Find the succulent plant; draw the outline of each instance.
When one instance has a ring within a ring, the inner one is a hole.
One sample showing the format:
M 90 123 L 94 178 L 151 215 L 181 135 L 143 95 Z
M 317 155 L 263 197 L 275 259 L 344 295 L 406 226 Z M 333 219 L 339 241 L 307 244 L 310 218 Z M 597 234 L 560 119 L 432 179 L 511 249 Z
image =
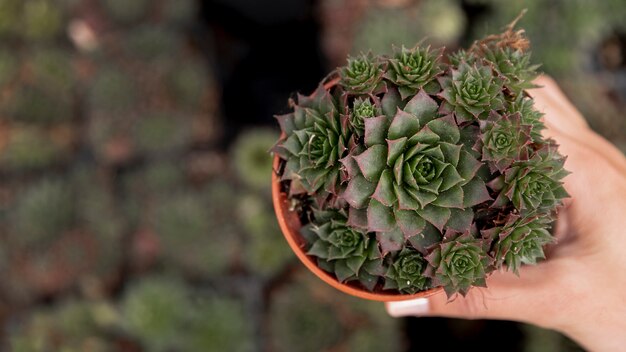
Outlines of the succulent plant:
M 349 58 L 346 66 L 341 69 L 340 75 L 341 79 L 340 83 L 346 90 L 362 94 L 369 94 L 382 89 L 383 80 L 382 79 L 384 73 L 382 64 L 370 54 L 361 54 L 361 55 L 353 58 Z
M 553 141 L 542 137 L 541 116 L 524 90 L 531 87 L 536 67 L 530 64 L 527 39 L 510 24 L 504 32 L 476 42 L 467 50 L 451 55 L 449 65 L 440 60 L 441 50 L 418 45 L 412 49 L 402 48 L 390 57 L 366 55 L 348 59 L 348 63 L 329 76 L 328 81 L 338 83 L 322 85 L 309 97 L 299 96 L 292 113 L 278 117 L 283 134 L 274 149 L 282 160 L 279 171 L 283 188 L 303 223 L 300 233 L 306 244 L 304 251 L 317 260 L 319 267 L 335 276 L 337 280 L 371 292 L 390 291 L 402 294 L 412 294 L 434 287 L 442 287 L 450 297 L 457 293 L 465 295 L 472 286 L 485 286 L 488 274 L 505 265 L 516 271 L 521 263 L 532 263 L 541 256 L 541 248 L 549 239 L 548 227 L 567 194 L 563 188 L 564 160 Z M 528 237 L 528 253 L 511 248 Z M 518 259 L 505 260 L 495 256 L 516 253 Z M 520 215 L 524 219 L 542 219 L 530 224 L 515 221 Z M 316 114 L 302 108 L 303 102 L 315 108 Z M 323 170 L 313 169 L 310 164 L 316 160 Z M 345 136 L 338 148 L 336 135 Z M 496 234 L 502 234 L 502 241 L 496 240 Z
M 190 310 L 190 299 L 188 289 L 184 283 L 174 278 L 148 277 L 134 284 L 125 292 L 121 308 L 123 318 L 125 323 L 124 328 L 133 336 L 137 337 L 150 351 L 164 351 L 183 346 L 184 339 L 181 333 Z
M 483 237 L 497 241 L 493 248 L 495 261 L 497 266 L 506 265 L 507 270 L 510 270 L 519 275 L 519 269 L 522 264 L 535 264 L 538 259 L 544 259 L 543 246 L 555 241 L 548 230 L 551 221 L 548 217 L 535 215 L 523 217 L 512 216 L 508 219 L 507 223 L 502 226 L 483 231 Z
M 490 268 L 493 259 L 487 255 L 489 246 L 489 242 L 483 239 L 478 238 L 469 231 L 463 234 L 452 231 L 448 231 L 444 236 L 441 242 L 437 244 L 426 258 L 429 264 L 427 275 L 433 278 L 435 284 L 443 287 L 449 296 L 457 292 L 465 295 L 472 286 L 477 286 L 486 287 L 485 277 Z
M 385 289 L 396 289 L 401 292 L 410 293 L 415 293 L 428 287 L 430 279 L 423 274 L 426 268 L 426 261 L 421 253 L 416 250 L 408 248 L 403 248 L 389 267 L 385 275 Z
M 439 63 L 441 56 L 441 50 L 437 53 L 431 52 L 429 48 L 420 48 L 419 46 L 412 49 L 406 49 L 403 45 L 401 50 L 395 53 L 394 57 L 389 59 L 390 68 L 386 73 L 386 77 L 398 87 L 402 99 L 406 99 L 408 96 L 415 95 L 420 89 L 425 88 L 426 91 L 438 92 L 439 88 L 434 79 L 443 72 L 439 67 Z
M 377 275 L 380 275 L 383 269 L 380 251 L 374 237 L 360 230 L 353 228 L 347 224 L 348 219 L 345 211 L 331 211 L 319 211 L 315 213 L 315 221 L 302 228 L 301 233 L 312 244 L 307 254 L 317 257 L 318 265 L 328 271 L 334 273 L 339 281 L 344 282 L 352 280 L 357 280 L 371 290 L 377 282 Z
M 318 192 L 322 198 L 326 198 L 328 193 L 336 195 L 340 184 L 340 172 L 341 166 L 340 159 L 346 155 L 351 146 L 352 141 L 351 134 L 347 127 L 348 123 L 348 117 L 340 114 L 341 110 L 336 98 L 320 85 L 314 94 L 309 97 L 298 95 L 298 101 L 294 106 L 294 112 L 277 117 L 283 131 L 288 133 L 287 139 L 275 147 L 274 151 L 284 159 L 288 160 L 282 176 L 282 180 L 291 180 L 290 194 L 313 193 Z M 382 70 L 380 76 L 382 78 Z
M 473 119 L 485 119 L 490 111 L 495 110 L 502 110 L 504 102 L 502 95 L 502 90 L 504 82 L 503 78 L 497 76 L 489 65 L 482 65 L 475 62 L 471 65 L 465 62 L 461 62 L 457 69 L 451 69 L 451 77 L 442 80 L 443 89 L 441 96 L 446 102 L 446 108 L 454 112 L 458 120 L 465 121 L 470 121 Z
M 272 167 L 272 157 L 266 152 L 271 148 L 278 136 L 275 131 L 267 129 L 254 129 L 241 133 L 231 148 L 232 158 L 235 170 L 240 180 L 248 186 L 258 190 L 267 189 L 270 182 L 270 178 Z
M 566 159 L 559 155 L 555 145 L 547 145 L 540 149 L 528 160 L 517 161 L 501 175 L 490 182 L 490 187 L 500 193 L 494 202 L 494 206 L 505 206 L 510 201 L 519 212 L 525 214 L 545 211 L 555 208 L 563 198 L 569 197 L 560 180 L 569 173 L 562 168 Z
M 513 162 L 520 160 L 527 160 L 530 151 L 532 125 L 522 124 L 521 114 L 519 112 L 512 115 L 507 115 L 501 116 L 495 112 L 491 112 L 489 118 L 480 122 L 482 134 L 475 147 L 482 155 L 482 160 L 486 161 L 492 172 L 498 171 L 503 172 L 510 167 Z

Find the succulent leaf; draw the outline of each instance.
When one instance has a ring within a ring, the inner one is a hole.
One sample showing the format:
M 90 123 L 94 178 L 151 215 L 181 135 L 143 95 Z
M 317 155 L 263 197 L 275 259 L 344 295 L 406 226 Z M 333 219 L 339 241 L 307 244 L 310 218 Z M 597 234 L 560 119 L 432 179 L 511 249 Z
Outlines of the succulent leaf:
M 400 252 L 389 268 L 385 275 L 385 288 L 390 289 L 396 289 L 401 292 L 411 294 L 421 291 L 429 287 L 430 279 L 423 274 L 426 268 L 427 263 L 423 256 L 417 251 L 413 249 L 403 248 Z
M 340 70 L 340 75 L 341 79 L 340 83 L 349 94 L 367 94 L 380 91 L 383 87 L 383 82 L 382 80 L 384 72 L 382 63 L 378 59 L 374 58 L 372 54 L 368 53 L 367 55 L 363 54 L 354 58 L 350 57 L 346 66 Z

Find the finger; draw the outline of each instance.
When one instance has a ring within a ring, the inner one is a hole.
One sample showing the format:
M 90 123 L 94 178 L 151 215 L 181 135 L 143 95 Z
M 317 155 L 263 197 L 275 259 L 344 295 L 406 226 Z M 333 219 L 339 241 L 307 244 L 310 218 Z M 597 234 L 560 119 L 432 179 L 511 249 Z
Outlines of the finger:
M 536 266 L 521 267 L 520 278 L 509 272 L 495 272 L 488 279 L 488 288 L 472 288 L 465 297 L 459 296 L 452 300 L 448 300 L 447 296 L 442 292 L 428 298 L 402 302 L 392 302 L 386 304 L 388 313 L 393 316 L 419 316 L 444 317 L 470 319 L 494 319 L 524 321 L 550 327 L 557 323 L 544 315 L 555 307 L 548 307 L 553 301 L 555 288 L 554 284 L 558 281 L 552 280 L 552 266 L 548 261 Z
M 567 129 L 571 127 L 576 128 L 589 128 L 588 123 L 582 115 L 564 94 L 556 82 L 550 77 L 546 75 L 540 75 L 533 83 L 541 86 L 541 88 L 535 88 L 527 91 L 535 101 L 536 106 L 549 107 L 558 108 L 561 114 L 550 114 L 549 118 L 559 127 Z

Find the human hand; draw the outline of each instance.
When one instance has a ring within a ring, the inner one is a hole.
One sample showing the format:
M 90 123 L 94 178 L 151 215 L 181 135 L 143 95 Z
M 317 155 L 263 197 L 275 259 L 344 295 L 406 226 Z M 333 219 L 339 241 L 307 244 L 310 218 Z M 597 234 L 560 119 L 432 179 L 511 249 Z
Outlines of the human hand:
M 567 156 L 565 168 L 573 173 L 564 179 L 565 187 L 571 196 L 559 211 L 555 235 L 558 242 L 546 249 L 547 260 L 535 266 L 525 266 L 520 269 L 520 277 L 505 271 L 494 272 L 487 280 L 488 288 L 474 288 L 466 295 L 449 302 L 443 292 L 426 299 L 387 303 L 388 314 L 396 317 L 409 315 L 447 317 L 474 319 L 496 319 L 520 321 L 560 331 L 587 348 L 596 351 L 619 351 L 626 346 L 626 232 L 626 158 L 618 149 L 590 129 L 583 117 L 567 99 L 553 80 L 544 76 L 534 82 L 544 88 L 529 91 L 538 110 L 544 112 L 545 135 L 558 141 L 560 153 Z

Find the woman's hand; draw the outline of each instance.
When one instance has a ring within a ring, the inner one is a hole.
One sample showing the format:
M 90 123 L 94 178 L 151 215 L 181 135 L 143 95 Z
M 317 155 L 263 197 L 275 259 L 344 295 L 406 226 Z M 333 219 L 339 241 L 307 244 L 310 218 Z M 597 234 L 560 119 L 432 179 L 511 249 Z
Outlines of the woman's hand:
M 535 81 L 544 88 L 530 90 L 537 109 L 545 113 L 544 120 L 547 128 L 544 133 L 558 142 L 561 154 L 568 156 L 564 167 L 573 173 L 564 179 L 565 187 L 571 196 L 559 211 L 555 235 L 558 242 L 546 249 L 547 260 L 535 266 L 523 266 L 518 277 L 510 272 L 495 272 L 487 279 L 488 289 L 473 288 L 464 299 L 461 295 L 450 303 L 443 292 L 426 299 L 386 304 L 391 316 L 415 315 L 477 319 L 499 319 L 521 321 L 561 331 L 589 349 L 596 351 L 620 351 L 626 347 L 626 158 L 614 146 L 590 129 L 582 116 L 564 95 L 553 80 L 544 76 Z

